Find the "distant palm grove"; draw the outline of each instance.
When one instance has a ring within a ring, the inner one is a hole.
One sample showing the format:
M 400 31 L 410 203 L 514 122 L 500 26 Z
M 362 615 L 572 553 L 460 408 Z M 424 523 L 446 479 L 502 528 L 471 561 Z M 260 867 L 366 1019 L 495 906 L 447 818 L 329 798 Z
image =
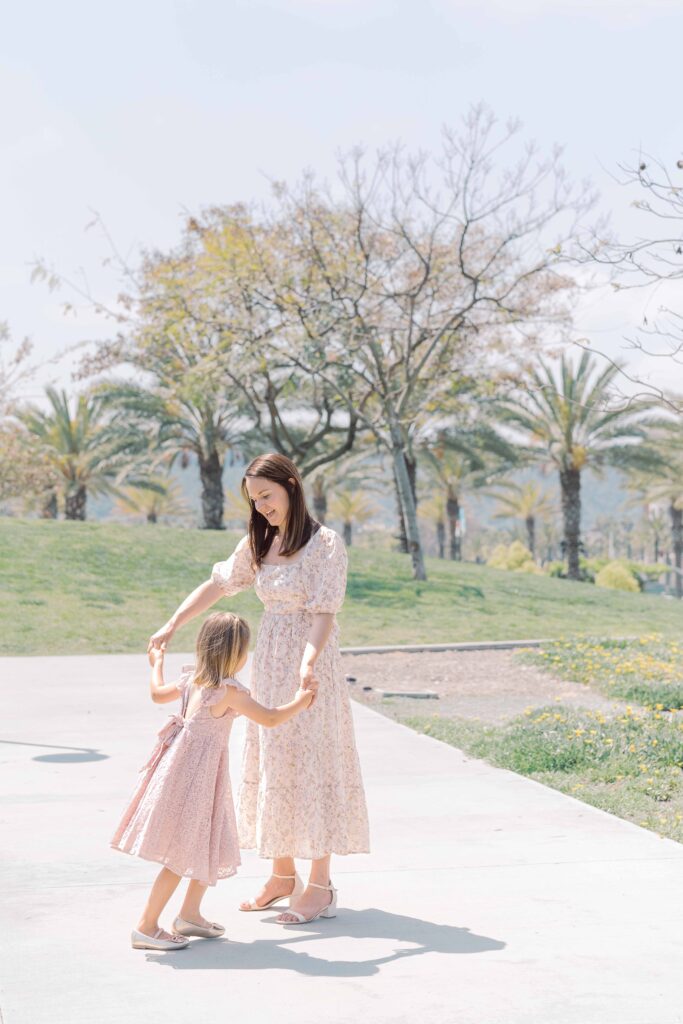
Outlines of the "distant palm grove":
M 108 496 L 115 515 L 156 523 L 192 523 L 178 480 L 179 467 L 198 473 L 203 529 L 245 524 L 249 509 L 224 480 L 226 461 L 239 468 L 261 451 L 280 451 L 295 461 L 305 479 L 311 510 L 318 520 L 338 523 L 349 546 L 358 535 L 382 536 L 410 559 L 414 578 L 427 580 L 425 553 L 454 560 L 485 561 L 502 570 L 553 574 L 625 590 L 662 585 L 680 598 L 683 554 L 683 422 L 675 398 L 638 388 L 622 393 L 623 366 L 571 341 L 581 262 L 607 262 L 619 271 L 623 256 L 617 243 L 579 244 L 583 223 L 596 202 L 589 190 L 568 183 L 555 155 L 543 160 L 479 107 L 469 114 L 460 133 L 445 131 L 440 153 L 412 158 L 396 145 L 371 158 L 355 151 L 341 160 L 334 188 L 309 175 L 293 186 L 278 185 L 265 209 L 243 204 L 210 208 L 187 218 L 175 249 L 143 253 L 133 269 L 115 257 L 125 288 L 113 310 L 93 303 L 112 323 L 112 337 L 88 349 L 71 390 L 49 386 L 39 402 L 21 398 L 22 386 L 31 370 L 29 345 L 14 345 L 7 330 L 0 341 L 8 356 L 0 364 L 0 508 L 3 514 L 86 520 L 89 498 Z M 625 498 L 617 513 L 595 515 L 589 532 L 582 525 L 582 501 L 598 474 L 618 479 Z M 65 288 L 58 276 L 39 264 L 35 274 Z

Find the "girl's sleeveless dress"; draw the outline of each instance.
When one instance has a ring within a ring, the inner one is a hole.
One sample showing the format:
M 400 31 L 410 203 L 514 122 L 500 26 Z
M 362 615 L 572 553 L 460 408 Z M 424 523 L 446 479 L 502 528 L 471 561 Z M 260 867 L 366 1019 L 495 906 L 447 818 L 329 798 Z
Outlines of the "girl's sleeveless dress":
M 173 715 L 159 733 L 159 740 L 146 764 L 110 844 L 114 849 L 164 865 L 176 874 L 214 886 L 218 879 L 232 876 L 240 864 L 239 848 L 228 764 L 228 742 L 232 724 L 237 714 L 231 708 L 220 718 L 213 717 L 209 708 L 224 699 L 228 685 L 249 692 L 234 678 L 225 679 L 217 688 L 200 688 L 201 702 L 189 718 L 185 717 L 193 687 L 194 665 L 187 665 L 182 668 L 178 684 L 182 697 L 180 713 Z
M 367 810 L 354 732 L 350 702 L 339 650 L 339 629 L 335 618 L 333 629 L 313 669 L 320 685 L 314 705 L 278 727 L 267 729 L 248 721 L 238 802 L 239 842 L 243 849 L 255 848 L 261 858 L 290 857 L 317 859 L 330 854 L 366 853 L 369 849 Z M 215 564 L 211 578 L 228 597 L 252 586 L 265 607 L 257 638 L 251 680 L 251 696 L 268 707 L 291 701 L 298 686 L 301 661 L 316 612 L 336 613 L 343 603 L 346 585 L 347 555 L 343 540 L 335 531 L 322 525 L 290 564 L 252 566 L 248 537 L 243 537 L 229 560 Z

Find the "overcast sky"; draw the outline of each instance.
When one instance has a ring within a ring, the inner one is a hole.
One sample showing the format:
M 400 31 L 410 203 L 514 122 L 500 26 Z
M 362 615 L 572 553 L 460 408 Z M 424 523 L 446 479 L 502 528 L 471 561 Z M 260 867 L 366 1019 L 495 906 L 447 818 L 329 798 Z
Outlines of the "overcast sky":
M 409 146 L 437 149 L 442 124 L 456 125 L 472 103 L 484 101 L 503 119 L 520 117 L 526 135 L 548 151 L 556 141 L 565 147 L 564 162 L 571 177 L 593 179 L 618 231 L 637 230 L 631 195 L 611 181 L 619 162 L 629 162 L 640 146 L 672 168 L 683 155 L 683 125 L 680 111 L 683 8 L 678 0 L 571 0 L 490 0 L 486 3 L 462 0 L 123 0 L 113 3 L 29 1 L 13 5 L 1 16 L 0 313 L 16 338 L 31 336 L 39 357 L 49 357 L 82 338 L 104 336 L 107 329 L 85 308 L 77 318 L 64 319 L 60 305 L 69 297 L 29 283 L 31 261 L 43 257 L 68 277 L 84 280 L 105 300 L 114 295 L 115 279 L 101 264 L 107 248 L 96 232 L 83 230 L 96 209 L 121 250 L 133 260 L 139 246 L 166 247 L 178 240 L 184 210 L 266 196 L 269 178 L 293 180 L 307 166 L 331 176 L 337 151 L 363 142 L 371 148 L 399 137 Z M 653 298 L 640 293 L 594 295 L 578 315 L 577 329 L 614 354 Z M 64 360 L 41 375 L 68 385 L 71 361 Z

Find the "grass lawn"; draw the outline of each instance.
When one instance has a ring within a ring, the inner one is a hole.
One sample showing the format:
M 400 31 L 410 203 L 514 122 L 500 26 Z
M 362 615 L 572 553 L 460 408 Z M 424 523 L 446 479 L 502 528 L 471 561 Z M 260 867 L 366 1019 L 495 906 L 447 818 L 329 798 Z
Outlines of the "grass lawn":
M 676 841 L 683 841 L 683 714 L 629 708 L 626 712 L 609 716 L 600 712 L 552 706 L 533 709 L 502 726 L 486 726 L 476 721 L 441 717 L 399 716 L 403 723 L 500 767 L 520 773 Z
M 608 711 L 554 705 L 531 708 L 501 725 L 489 726 L 475 719 L 435 714 L 431 716 L 408 715 L 395 701 L 388 701 L 386 711 L 405 724 L 503 768 L 515 771 L 679 842 L 683 842 L 683 669 L 680 643 L 653 633 L 627 641 L 594 638 L 556 642 L 537 650 L 518 651 L 515 660 L 536 665 L 554 677 L 558 676 L 590 687 L 609 697 L 633 702 L 607 704 Z
M 607 696 L 635 702 L 657 710 L 683 710 L 683 646 L 675 639 L 667 639 L 655 633 L 630 640 L 588 638 L 579 643 L 562 641 L 545 646 L 541 649 L 531 649 L 520 653 L 523 659 L 562 677 L 595 688 Z
M 214 562 L 229 556 L 240 536 L 236 533 L 103 523 L 27 520 L 0 517 L 0 610 L 3 626 L 0 636 L 0 653 L 33 655 L 140 651 L 152 631 L 160 626 L 185 596 L 207 577 Z M 339 617 L 344 646 L 584 636 L 598 631 L 604 636 L 629 636 L 655 632 L 674 639 L 680 635 L 683 616 L 681 604 L 656 596 L 612 592 L 586 584 L 489 569 L 483 566 L 427 559 L 428 582 L 413 581 L 407 555 L 355 546 L 351 549 L 347 601 Z M 263 607 L 251 590 L 219 605 L 241 613 L 256 627 Z M 196 622 L 181 630 L 174 640 L 175 650 L 192 649 Z

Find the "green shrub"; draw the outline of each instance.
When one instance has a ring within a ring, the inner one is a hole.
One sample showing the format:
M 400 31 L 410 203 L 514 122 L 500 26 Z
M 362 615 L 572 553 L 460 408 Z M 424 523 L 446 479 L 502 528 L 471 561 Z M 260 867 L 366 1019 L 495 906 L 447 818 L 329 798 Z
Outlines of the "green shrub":
M 640 588 L 638 582 L 629 569 L 624 563 L 617 561 L 613 561 L 606 565 L 597 575 L 595 579 L 596 585 L 607 589 L 635 592 L 639 592 Z
M 489 567 L 505 570 L 537 574 L 542 572 L 533 559 L 530 551 L 518 539 L 507 548 L 502 544 L 497 546 L 492 553 L 487 563 Z
M 486 564 L 490 567 L 498 569 L 507 569 L 507 564 L 508 550 L 506 546 L 502 544 L 495 547 Z

